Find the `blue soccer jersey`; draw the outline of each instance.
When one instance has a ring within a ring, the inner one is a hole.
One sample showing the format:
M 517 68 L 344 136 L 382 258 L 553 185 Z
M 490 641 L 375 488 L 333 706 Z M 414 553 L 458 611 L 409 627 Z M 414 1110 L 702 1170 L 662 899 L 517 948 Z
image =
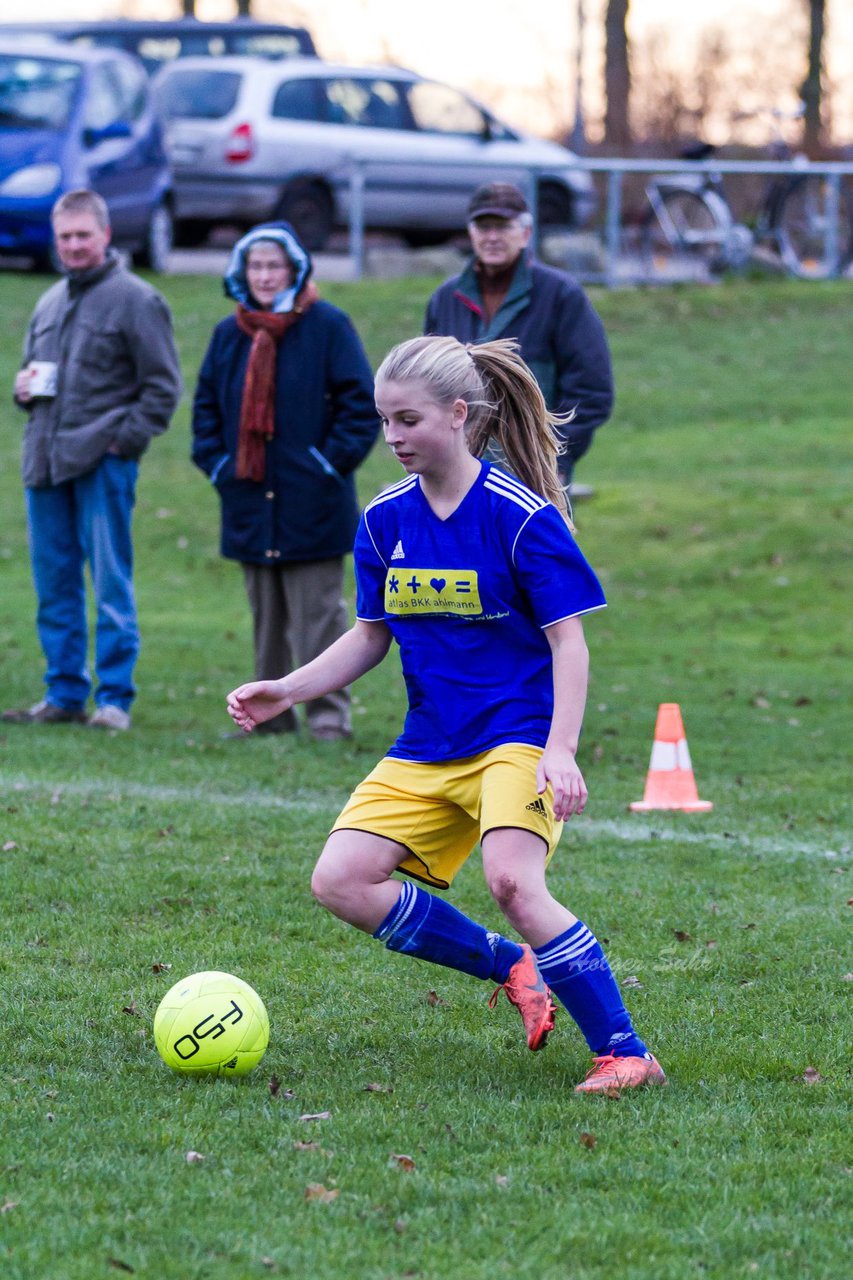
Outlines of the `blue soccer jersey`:
M 546 744 L 553 710 L 552 653 L 543 629 L 560 621 L 605 607 L 603 590 L 556 508 L 511 476 L 484 461 L 479 476 L 456 510 L 444 521 L 435 515 L 423 494 L 418 476 L 409 476 L 379 495 L 363 512 L 355 544 L 358 619 L 385 622 L 399 646 L 410 706 L 402 733 L 387 754 L 422 763 L 465 758 L 507 743 Z

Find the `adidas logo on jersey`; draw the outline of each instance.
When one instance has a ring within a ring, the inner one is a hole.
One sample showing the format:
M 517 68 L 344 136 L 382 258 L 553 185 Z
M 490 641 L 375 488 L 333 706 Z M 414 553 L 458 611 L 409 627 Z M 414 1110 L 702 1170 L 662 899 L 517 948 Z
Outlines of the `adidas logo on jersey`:
M 391 556 L 391 560 L 398 560 L 406 557 L 401 540 L 398 540 Z
M 527 811 L 531 811 L 542 817 L 547 817 L 547 812 L 544 803 L 541 798 L 538 798 L 525 806 Z

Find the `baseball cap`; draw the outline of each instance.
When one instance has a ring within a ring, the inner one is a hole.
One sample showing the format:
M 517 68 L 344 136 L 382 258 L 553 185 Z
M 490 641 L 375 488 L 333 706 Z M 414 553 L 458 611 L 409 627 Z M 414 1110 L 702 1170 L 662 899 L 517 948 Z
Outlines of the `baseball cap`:
M 529 211 L 527 202 L 521 190 L 512 183 L 494 183 L 478 187 L 471 199 L 468 210 L 468 221 L 489 215 L 511 219 Z

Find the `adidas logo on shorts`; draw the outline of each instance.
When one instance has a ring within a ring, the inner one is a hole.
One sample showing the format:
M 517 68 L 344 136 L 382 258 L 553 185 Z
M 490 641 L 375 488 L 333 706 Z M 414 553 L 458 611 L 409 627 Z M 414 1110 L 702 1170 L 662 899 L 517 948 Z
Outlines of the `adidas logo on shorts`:
M 542 817 L 547 817 L 547 812 L 542 798 L 538 798 L 525 806 L 526 811 L 530 811 Z

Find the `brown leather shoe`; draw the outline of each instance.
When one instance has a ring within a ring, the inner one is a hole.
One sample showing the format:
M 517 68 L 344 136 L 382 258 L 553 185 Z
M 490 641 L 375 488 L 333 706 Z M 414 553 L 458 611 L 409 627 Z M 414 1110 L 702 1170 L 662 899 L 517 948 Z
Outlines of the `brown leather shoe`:
M 61 707 L 46 700 L 42 700 L 29 708 L 5 710 L 0 717 L 3 722 L 17 724 L 43 724 L 86 723 L 87 718 L 86 713 L 83 709 L 71 709 Z

